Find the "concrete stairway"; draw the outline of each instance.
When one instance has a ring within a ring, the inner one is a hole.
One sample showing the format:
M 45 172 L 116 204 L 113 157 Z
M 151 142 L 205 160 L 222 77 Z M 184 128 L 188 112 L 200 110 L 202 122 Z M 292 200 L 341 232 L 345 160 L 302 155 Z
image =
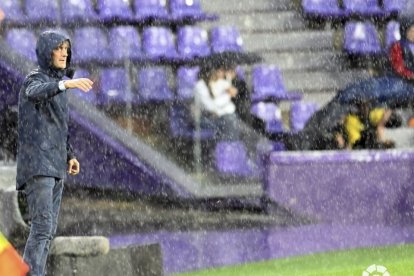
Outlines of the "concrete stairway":
M 291 0 L 243 0 L 239 1 L 235 0 L 226 1 L 214 0 L 202 0 L 203 9 L 209 12 L 220 14 L 220 21 L 201 24 L 207 29 L 217 25 L 235 25 L 240 29 L 246 50 L 260 53 L 264 58 L 266 64 L 275 64 L 283 71 L 286 87 L 290 90 L 298 90 L 305 93 L 305 100 L 310 100 L 322 104 L 330 99 L 338 89 L 358 78 L 369 76 L 365 70 L 351 70 L 346 57 L 340 50 L 336 49 L 336 31 L 328 26 L 321 30 L 310 29 L 301 15 L 300 5 Z

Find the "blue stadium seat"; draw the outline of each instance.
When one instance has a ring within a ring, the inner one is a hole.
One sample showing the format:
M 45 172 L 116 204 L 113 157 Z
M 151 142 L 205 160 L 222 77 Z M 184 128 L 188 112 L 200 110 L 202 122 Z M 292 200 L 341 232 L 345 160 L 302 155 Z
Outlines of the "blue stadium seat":
M 236 52 L 242 51 L 243 43 L 240 33 L 236 27 L 232 26 L 219 26 L 211 29 L 210 32 L 210 37 L 212 52 L 217 53 L 228 51 L 238 51 Z
M 285 131 L 283 124 L 282 118 L 282 114 L 280 109 L 275 103 L 263 102 L 259 102 L 252 105 L 251 110 L 251 114 L 260 119 L 265 123 L 265 128 L 266 132 L 271 133 L 279 133 Z
M 187 59 L 191 59 L 195 57 L 201 57 L 206 56 L 210 54 L 210 48 L 208 39 L 208 35 L 207 31 L 199 27 L 188 26 L 184 26 L 178 30 L 177 37 L 177 47 L 178 53 L 182 58 Z
M 146 20 L 150 19 L 161 20 L 167 20 L 169 17 L 168 11 L 166 5 L 166 1 L 164 0 L 134 0 L 135 8 L 135 15 L 138 20 Z
M 215 150 L 215 160 L 216 170 L 223 175 L 243 177 L 254 176 L 253 168 L 249 164 L 246 148 L 243 142 L 239 141 L 222 141 L 217 143 Z
M 314 103 L 309 103 L 303 102 L 297 101 L 299 102 L 293 102 L 291 106 L 290 113 L 290 125 L 291 131 L 297 132 L 303 129 L 310 118 L 317 110 L 317 105 Z
M 170 107 L 169 116 L 169 130 L 171 137 L 191 140 L 196 137 L 196 130 L 192 118 L 191 111 L 188 105 L 182 104 L 175 104 Z M 211 139 L 214 134 L 214 130 L 205 129 L 201 129 L 199 135 L 201 140 Z
M 129 22 L 134 20 L 134 17 L 129 1 L 109 0 L 97 0 L 97 8 L 99 12 L 99 18 L 104 22 L 111 23 L 115 21 L 124 21 Z
M 356 15 L 364 17 L 367 16 L 382 16 L 386 14 L 384 12 L 379 5 L 378 0 L 343 0 L 344 9 L 347 14 L 352 15 Z
M 212 20 L 216 20 L 218 17 L 215 15 L 210 15 L 205 13 L 202 9 L 200 0 L 169 0 L 169 7 L 171 18 L 174 20 L 184 20 L 195 21 Z
M 173 94 L 169 87 L 168 82 L 167 75 L 165 69 L 161 67 L 150 67 L 141 69 L 138 74 L 138 91 L 140 102 L 144 103 L 149 102 L 163 102 L 173 100 Z
M 397 14 L 403 10 L 406 6 L 407 2 L 407 0 L 383 0 L 383 3 L 384 11 L 388 13 L 397 13 Z
M 344 33 L 344 43 L 343 47 L 345 52 L 350 55 L 359 56 L 368 56 L 380 54 L 382 50 L 381 45 L 378 34 L 376 28 L 373 23 L 369 22 L 350 21 L 346 23 Z
M 141 45 L 141 41 L 140 36 L 137 30 L 132 26 L 118 26 L 110 29 L 109 34 L 109 46 L 111 53 L 111 55 L 114 61 L 121 61 L 127 59 L 135 60 L 139 60 L 142 58 Z
M 178 57 L 174 40 L 173 34 L 171 30 L 165 27 L 148 27 L 144 29 L 142 36 L 142 41 L 143 51 L 146 57 L 151 60 L 158 60 L 163 58 L 169 60 L 174 59 Z
M 194 88 L 196 83 L 198 79 L 199 67 L 180 67 L 177 71 L 177 76 L 176 80 L 177 86 L 177 98 L 178 100 L 182 100 L 193 99 Z
M 400 25 L 398 22 L 394 21 L 390 21 L 386 26 L 385 33 L 385 48 L 387 49 L 395 42 L 400 40 L 401 38 L 400 29 Z
M 96 27 L 89 26 L 91 27 L 83 27 L 75 29 L 74 33 L 73 44 L 73 53 L 75 63 L 96 62 L 107 62 L 110 58 L 108 47 L 108 42 L 106 30 Z
M 29 22 L 36 23 L 46 23 L 55 24 L 60 21 L 60 12 L 58 2 L 57 0 L 24 0 L 25 5 L 25 9 Z
M 329 19 L 333 19 L 345 17 L 346 14 L 344 10 L 339 7 L 337 0 L 302 0 L 302 8 L 303 12 L 306 17 L 314 18 Z
M 97 21 L 98 16 L 93 7 L 91 0 L 67 0 L 65 1 L 61 1 L 61 12 L 62 22 L 65 24 L 79 24 L 80 22 L 85 23 L 89 23 Z
M 18 53 L 29 59 L 31 61 L 36 63 L 37 59 L 35 48 L 37 38 L 33 31 L 25 28 L 14 28 L 8 30 L 6 36 L 6 41 L 8 45 Z M 15 46 L 18 45 L 18 47 Z
M 135 103 L 136 99 L 131 90 L 130 81 L 128 73 L 124 68 L 103 68 L 100 72 L 99 78 L 100 82 L 100 86 L 99 101 L 101 105 L 106 106 L 113 104 L 124 104 L 130 101 L 130 102 Z
M 1 1 L 0 2 L 0 8 L 4 11 L 5 15 L 5 22 L 9 22 L 13 24 L 18 23 L 23 23 L 27 20 L 26 16 L 23 12 L 22 7 L 20 3 L 20 1 L 12 0 L 3 0 Z
M 85 93 L 79 89 L 73 89 L 73 92 L 79 97 L 83 100 L 94 105 L 96 105 L 98 104 L 97 99 L 97 95 L 94 89 L 90 90 L 89 92 Z M 80 68 L 78 68 L 75 73 L 73 78 L 91 78 L 90 72 L 88 70 Z
M 285 87 L 282 76 L 281 72 L 278 67 L 271 65 L 258 65 L 253 68 L 252 77 L 252 82 L 253 92 L 251 98 L 252 102 L 267 101 L 295 100 L 299 100 L 302 98 L 302 94 L 295 92 L 288 92 Z

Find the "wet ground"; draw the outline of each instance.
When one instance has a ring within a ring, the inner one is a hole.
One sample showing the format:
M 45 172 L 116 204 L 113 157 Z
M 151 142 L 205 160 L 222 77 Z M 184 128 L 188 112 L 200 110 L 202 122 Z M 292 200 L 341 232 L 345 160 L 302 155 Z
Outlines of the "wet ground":
M 257 206 L 251 205 L 242 207 L 228 206 L 219 199 L 200 202 L 180 202 L 164 198 L 148 198 L 131 195 L 98 192 L 97 191 L 65 191 L 60 214 L 58 235 L 112 235 L 117 234 L 140 233 L 163 230 L 170 231 L 178 231 L 232 229 L 244 229 L 271 226 L 288 226 L 306 223 L 305 219 L 297 217 L 286 210 L 275 206 L 271 215 Z

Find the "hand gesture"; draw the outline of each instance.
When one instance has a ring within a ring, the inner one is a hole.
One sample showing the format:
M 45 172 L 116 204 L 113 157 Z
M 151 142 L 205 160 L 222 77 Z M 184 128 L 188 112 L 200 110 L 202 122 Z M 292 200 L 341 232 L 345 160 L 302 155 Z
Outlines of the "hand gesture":
M 238 92 L 237 88 L 236 88 L 233 86 L 232 86 L 227 89 L 227 93 L 233 98 L 234 97 L 238 94 Z
M 80 166 L 79 162 L 75 159 L 72 159 L 68 161 L 68 173 L 71 175 L 76 175 L 78 174 L 80 170 Z
M 90 79 L 86 78 L 77 78 L 79 79 L 65 80 L 64 83 L 66 89 L 77 88 L 81 90 L 86 93 L 92 89 L 93 82 Z

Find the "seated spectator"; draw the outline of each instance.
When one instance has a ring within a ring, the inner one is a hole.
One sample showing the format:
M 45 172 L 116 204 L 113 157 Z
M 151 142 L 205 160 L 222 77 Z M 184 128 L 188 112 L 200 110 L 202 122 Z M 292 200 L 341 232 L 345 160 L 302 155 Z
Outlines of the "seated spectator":
M 236 113 L 236 107 L 232 100 L 238 93 L 237 89 L 233 86 L 230 80 L 226 79 L 226 73 L 222 65 L 216 64 L 207 64 L 201 66 L 199 74 L 199 79 L 196 84 L 194 93 L 195 97 L 195 107 L 194 109 L 195 121 L 199 123 L 201 128 L 212 129 L 215 131 L 215 141 L 220 141 L 222 140 L 231 141 L 244 139 L 250 156 L 255 156 L 256 144 L 262 138 L 256 132 L 245 124 Z
M 225 79 L 229 81 L 232 85 L 232 86 L 236 88 L 238 92 L 235 97 L 232 98 L 232 102 L 234 103 L 236 109 L 236 113 L 244 122 L 249 123 L 250 119 L 249 117 L 250 111 L 250 97 L 246 81 L 240 77 L 237 73 L 235 64 L 230 64 L 224 68 L 225 72 Z
M 347 149 L 383 149 L 396 147 L 393 141 L 384 138 L 384 130 L 388 121 L 390 120 L 392 112 L 390 109 L 380 108 L 375 108 L 368 110 L 361 108 L 359 112 L 348 114 L 344 121 L 344 131 L 346 139 Z
M 401 40 L 391 45 L 388 58 L 390 66 L 384 70 L 385 74 L 382 76 L 356 82 L 339 92 L 339 97 L 343 99 L 370 99 L 374 103 L 378 103 L 385 104 L 389 107 L 408 107 L 414 100 L 414 17 L 412 18 L 400 18 L 400 25 Z
M 199 118 L 202 128 L 210 128 L 215 129 L 220 140 L 235 140 L 239 139 L 239 132 L 235 124 L 238 119 L 235 113 L 235 106 L 231 100 L 231 99 L 237 95 L 237 89 L 231 85 L 229 81 L 225 80 L 224 70 L 220 68 L 212 68 L 209 66 L 204 66 L 200 68 L 199 79 L 195 87 L 195 97 L 197 108 L 199 108 L 201 113 Z

